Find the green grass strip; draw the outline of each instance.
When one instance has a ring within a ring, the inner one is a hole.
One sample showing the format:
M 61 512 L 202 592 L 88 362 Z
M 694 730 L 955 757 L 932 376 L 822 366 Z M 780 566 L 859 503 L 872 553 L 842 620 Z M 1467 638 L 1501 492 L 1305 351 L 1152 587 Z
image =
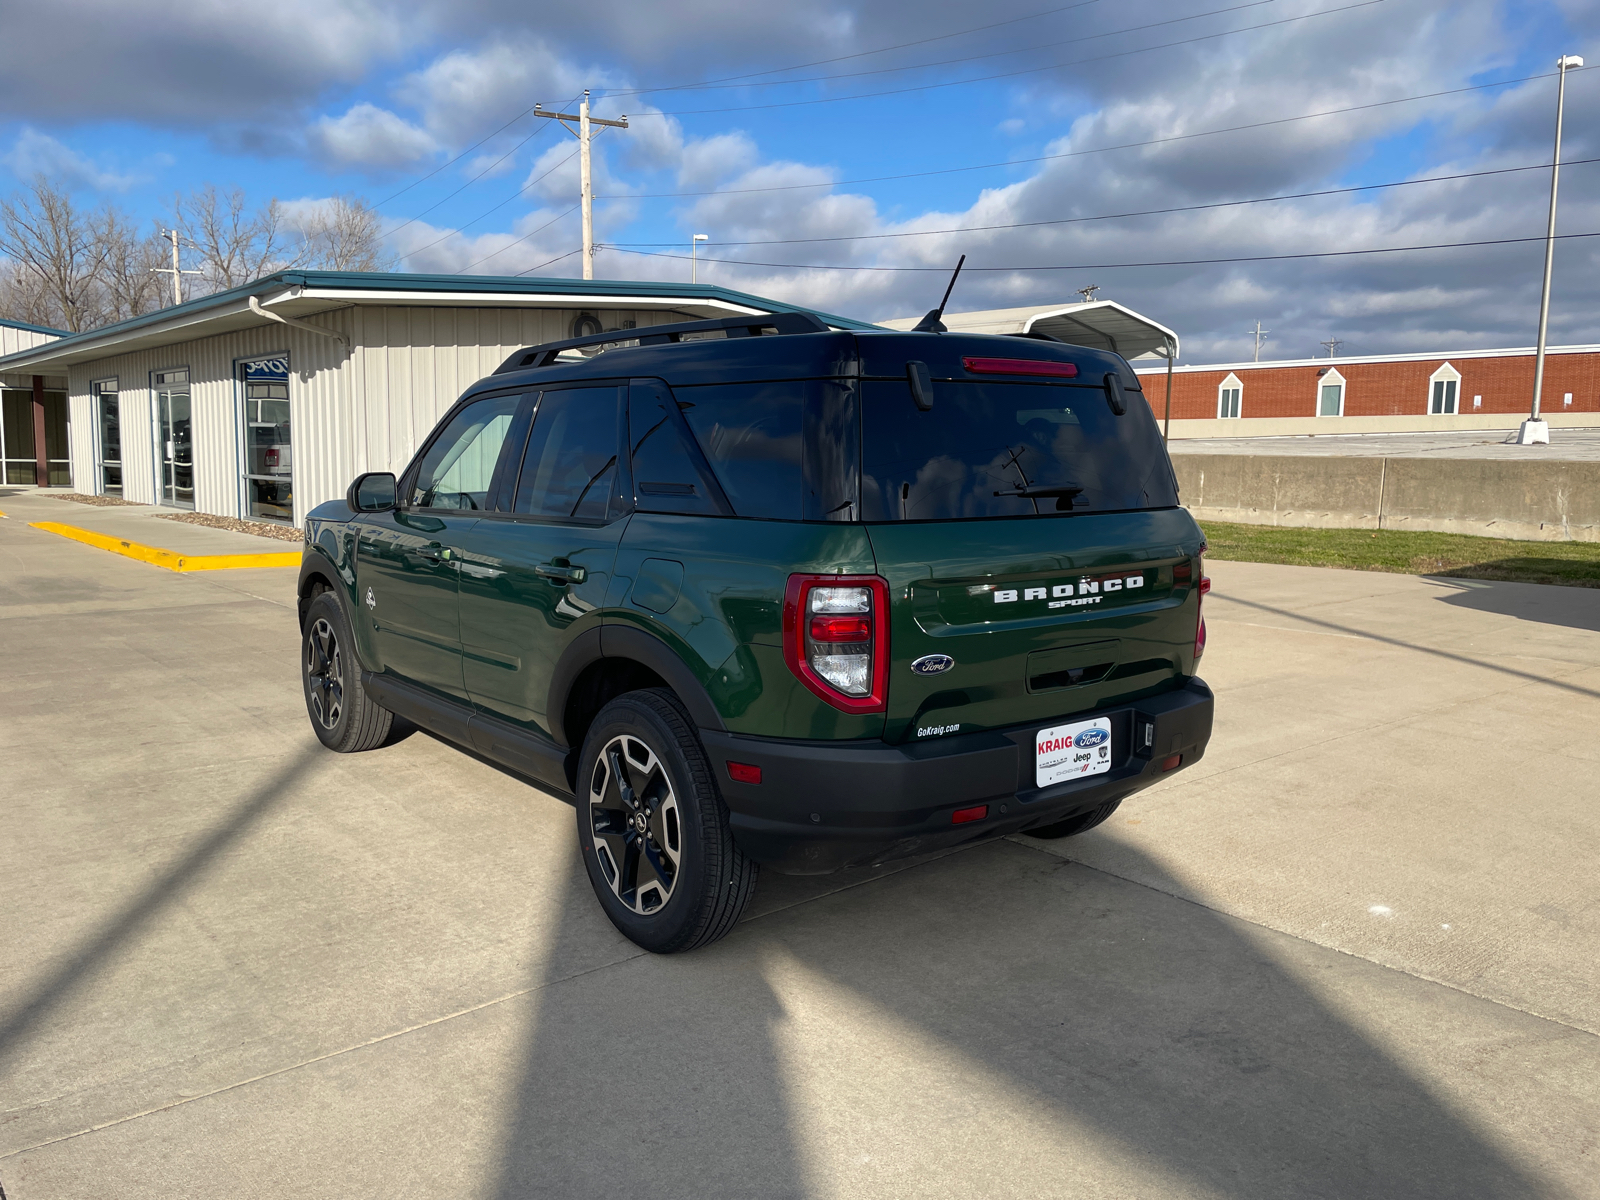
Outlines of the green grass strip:
M 1444 533 L 1298 528 L 1203 522 L 1210 558 L 1225 560 L 1315 566 L 1424 575 L 1600 588 L 1600 543 L 1572 542 L 1531 542 Z

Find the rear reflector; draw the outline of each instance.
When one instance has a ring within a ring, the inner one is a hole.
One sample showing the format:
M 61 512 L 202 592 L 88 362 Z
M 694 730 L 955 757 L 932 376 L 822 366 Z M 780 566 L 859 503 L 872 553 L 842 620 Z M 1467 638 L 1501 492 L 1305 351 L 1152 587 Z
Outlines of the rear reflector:
M 1161 762 L 1161 770 L 1165 772 L 1177 769 L 1182 763 L 1182 754 L 1175 754 L 1167 757 Z
M 963 357 L 964 368 L 970 373 L 986 374 L 1048 376 L 1072 378 L 1079 374 L 1076 364 L 1057 361 L 982 357 Z
M 988 806 L 984 804 L 956 810 L 952 815 L 952 823 L 956 824 L 972 822 L 984 819 L 988 812 Z
M 762 780 L 762 768 L 757 765 L 727 761 L 726 766 L 730 779 L 737 783 L 752 784 L 760 784 Z

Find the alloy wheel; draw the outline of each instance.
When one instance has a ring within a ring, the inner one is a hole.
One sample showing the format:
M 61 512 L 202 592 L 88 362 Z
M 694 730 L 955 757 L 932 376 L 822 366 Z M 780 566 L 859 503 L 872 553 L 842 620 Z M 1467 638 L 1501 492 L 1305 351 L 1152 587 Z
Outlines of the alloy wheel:
M 335 632 L 327 618 L 317 618 L 306 639 L 306 658 L 305 665 L 309 704 L 314 718 L 327 730 L 335 730 L 343 713 L 343 675 L 342 652 Z
M 594 848 L 601 870 L 615 895 L 636 914 L 649 915 L 660 911 L 670 898 L 680 870 L 683 834 L 674 789 L 659 758 L 640 738 L 622 734 L 608 742 L 597 757 L 589 789 L 590 821 Z

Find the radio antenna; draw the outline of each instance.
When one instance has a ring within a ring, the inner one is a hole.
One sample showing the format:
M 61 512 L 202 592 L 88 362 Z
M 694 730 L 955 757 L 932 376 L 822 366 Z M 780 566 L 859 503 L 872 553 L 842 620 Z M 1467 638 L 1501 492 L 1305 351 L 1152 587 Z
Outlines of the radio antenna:
M 929 311 L 913 330 L 919 332 L 948 332 L 942 321 L 942 316 L 965 260 L 965 255 L 962 253 L 939 306 Z

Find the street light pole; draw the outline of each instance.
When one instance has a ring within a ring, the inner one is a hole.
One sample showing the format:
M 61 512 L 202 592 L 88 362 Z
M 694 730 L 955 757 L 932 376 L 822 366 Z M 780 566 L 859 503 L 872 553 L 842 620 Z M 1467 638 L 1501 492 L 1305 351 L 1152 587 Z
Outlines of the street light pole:
M 1567 70 L 1584 66 L 1582 57 L 1564 54 L 1558 61 L 1558 91 L 1552 173 L 1542 291 L 1538 324 L 1534 382 L 1530 418 L 1521 425 L 1517 444 L 1549 443 L 1548 424 L 1541 418 L 1541 398 L 1544 374 L 1550 294 L 1552 279 L 1564 102 L 1565 78 Z
M 708 234 L 693 234 L 692 239 L 692 283 L 697 283 L 697 254 L 698 244 L 702 242 L 708 241 Z

